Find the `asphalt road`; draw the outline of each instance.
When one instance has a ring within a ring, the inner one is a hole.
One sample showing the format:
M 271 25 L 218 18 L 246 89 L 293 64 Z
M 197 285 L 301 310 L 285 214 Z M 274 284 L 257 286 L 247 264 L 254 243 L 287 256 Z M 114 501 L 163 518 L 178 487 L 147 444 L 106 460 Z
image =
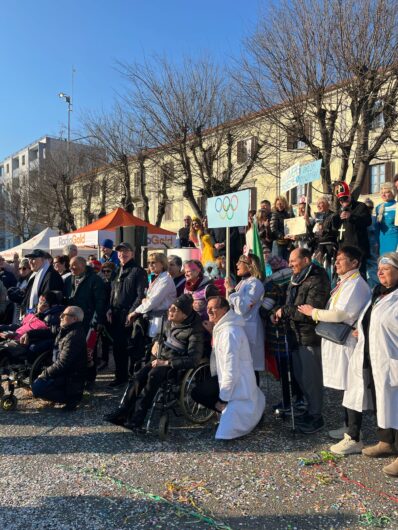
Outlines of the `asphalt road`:
M 384 476 L 381 469 L 385 461 L 369 459 L 360 455 L 333 461 L 319 462 L 319 451 L 327 450 L 331 442 L 326 431 L 309 436 L 291 433 L 290 423 L 276 420 L 271 416 L 270 405 L 279 399 L 278 383 L 263 379 L 262 385 L 267 394 L 267 411 L 263 422 L 251 435 L 235 441 L 219 442 L 214 440 L 215 422 L 202 426 L 194 426 L 179 418 L 172 419 L 172 426 L 167 441 L 161 443 L 155 433 L 139 434 L 103 423 L 101 415 L 117 404 L 118 392 L 107 390 L 106 385 L 112 375 L 101 375 L 94 391 L 76 412 L 67 413 L 32 399 L 29 391 L 18 389 L 19 403 L 16 411 L 0 413 L 0 528 L 15 529 L 170 529 L 283 529 L 398 528 L 398 481 Z M 325 406 L 328 428 L 335 428 L 341 424 L 341 395 L 337 392 L 327 392 Z M 365 419 L 364 442 L 374 442 L 374 418 L 369 414 Z

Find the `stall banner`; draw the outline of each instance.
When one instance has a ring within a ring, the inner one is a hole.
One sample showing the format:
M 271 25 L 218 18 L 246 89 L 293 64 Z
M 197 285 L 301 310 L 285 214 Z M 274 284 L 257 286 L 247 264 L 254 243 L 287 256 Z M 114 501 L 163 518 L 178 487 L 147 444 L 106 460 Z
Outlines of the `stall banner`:
M 213 197 L 207 199 L 207 210 L 208 228 L 217 228 L 247 226 L 248 220 L 248 215 L 250 200 L 250 190 L 242 190 L 244 191 L 235 192 L 224 195 Z
M 281 192 L 285 193 L 291 189 L 299 185 L 304 185 L 310 183 L 319 179 L 320 175 L 322 160 L 317 160 L 303 165 L 295 164 L 289 168 L 285 171 L 281 173 Z

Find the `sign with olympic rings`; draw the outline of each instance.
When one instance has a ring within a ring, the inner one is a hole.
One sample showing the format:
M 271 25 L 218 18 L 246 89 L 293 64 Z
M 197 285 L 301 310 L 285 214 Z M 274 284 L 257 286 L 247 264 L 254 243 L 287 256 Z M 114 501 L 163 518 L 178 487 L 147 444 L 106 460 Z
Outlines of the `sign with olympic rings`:
M 248 217 L 250 194 L 250 190 L 245 190 L 220 196 L 212 197 L 207 200 L 207 215 L 209 228 L 220 228 L 227 227 L 246 226 L 248 221 Z

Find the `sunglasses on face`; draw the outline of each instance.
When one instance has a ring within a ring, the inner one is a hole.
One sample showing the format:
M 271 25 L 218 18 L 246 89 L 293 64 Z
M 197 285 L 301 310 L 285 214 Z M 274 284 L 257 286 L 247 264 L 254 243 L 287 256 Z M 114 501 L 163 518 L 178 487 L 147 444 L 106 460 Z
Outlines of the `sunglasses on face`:
M 106 274 L 108 274 L 109 272 L 109 275 L 112 271 L 109 269 L 103 269 L 102 272 Z

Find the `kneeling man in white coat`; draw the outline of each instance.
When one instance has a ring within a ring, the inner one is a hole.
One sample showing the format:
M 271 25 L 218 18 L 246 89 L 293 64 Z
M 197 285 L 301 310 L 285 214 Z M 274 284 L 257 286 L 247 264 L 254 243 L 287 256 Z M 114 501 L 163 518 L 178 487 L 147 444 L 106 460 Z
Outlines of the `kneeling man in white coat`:
M 256 383 L 251 353 L 248 340 L 244 330 L 245 322 L 243 318 L 232 311 L 226 299 L 218 296 L 209 299 L 207 307 L 209 318 L 209 325 L 213 326 L 213 347 L 210 364 L 211 368 L 211 377 L 195 387 L 192 392 L 193 399 L 206 407 L 217 411 L 221 413 L 220 423 L 216 433 L 216 439 L 233 439 L 247 434 L 252 431 L 259 422 L 265 409 L 265 396 Z

